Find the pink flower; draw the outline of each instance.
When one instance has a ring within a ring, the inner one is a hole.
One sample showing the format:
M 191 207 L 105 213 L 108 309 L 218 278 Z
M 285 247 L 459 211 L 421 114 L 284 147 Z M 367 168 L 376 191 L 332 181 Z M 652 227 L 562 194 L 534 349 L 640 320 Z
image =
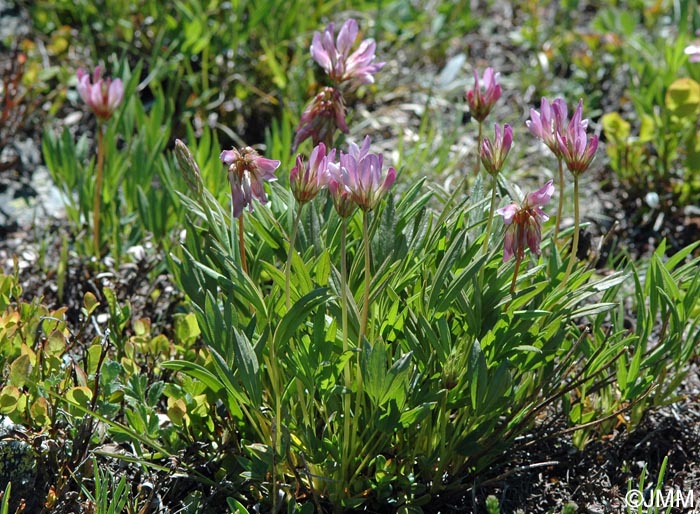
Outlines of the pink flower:
M 124 91 L 121 79 L 101 79 L 101 69 L 99 66 L 95 68 L 91 82 L 89 74 L 80 67 L 77 71 L 78 84 L 77 88 L 81 97 L 88 105 L 98 118 L 105 120 L 109 119 L 115 110 L 120 104 L 123 98 Z
M 382 62 L 374 63 L 376 45 L 373 39 L 364 39 L 353 53 L 350 52 L 358 36 L 358 23 L 353 19 L 349 19 L 341 28 L 337 38 L 334 43 L 334 24 L 330 23 L 326 28 L 323 33 L 315 32 L 310 49 L 312 57 L 326 72 L 336 85 L 346 81 L 351 81 L 357 84 L 370 84 L 374 82 L 373 74 L 380 70 L 386 64 Z
M 489 174 L 494 175 L 498 174 L 502 169 L 512 144 L 512 129 L 509 124 L 505 124 L 502 132 L 498 122 L 495 125 L 495 135 L 493 144 L 488 138 L 484 138 L 480 155 L 482 163 Z
M 530 120 L 526 120 L 526 125 L 532 134 L 544 142 L 556 156 L 560 156 L 560 151 L 556 136 L 557 132 L 564 130 L 567 122 L 567 107 L 565 101 L 559 97 L 550 104 L 546 97 L 542 97 L 540 111 L 534 109 L 530 109 Z
M 550 180 L 539 190 L 526 196 L 522 206 L 514 202 L 496 211 L 503 219 L 506 226 L 504 241 L 503 261 L 508 261 L 514 254 L 521 258 L 523 257 L 526 245 L 536 255 L 540 254 L 541 233 L 542 223 L 550 219 L 541 208 L 550 201 L 554 191 L 553 182 Z
M 595 155 L 598 145 L 598 137 L 594 135 L 587 139 L 586 129 L 587 127 L 587 120 L 582 120 L 582 100 L 580 100 L 577 108 L 565 131 L 557 132 L 556 136 L 561 154 L 568 167 L 572 174 L 577 176 L 588 169 Z
M 700 43 L 696 40 L 694 43 L 684 48 L 684 52 L 688 57 L 688 62 L 696 63 L 700 62 Z
M 350 192 L 350 197 L 362 210 L 367 211 L 374 209 L 381 198 L 392 186 L 396 178 L 396 170 L 391 166 L 387 171 L 386 177 L 382 177 L 383 155 L 369 153 L 370 139 L 368 135 L 364 140 L 361 148 L 352 142 L 349 146 L 349 154 L 340 153 L 340 167 L 347 176 L 342 178 Z
M 344 133 L 349 131 L 345 118 L 345 107 L 341 91 L 331 87 L 324 87 L 314 98 L 306 108 L 301 117 L 298 125 L 293 143 L 292 151 L 296 150 L 303 141 L 311 137 L 314 147 L 323 141 L 328 148 L 332 146 L 335 133 L 337 129 Z
M 501 97 L 501 87 L 498 83 L 498 77 L 492 68 L 488 67 L 484 72 L 483 77 L 483 93 L 479 75 L 476 69 L 473 70 L 475 81 L 474 88 L 466 91 L 466 97 L 470 110 L 471 116 L 479 122 L 483 122 L 490 112 L 498 99 Z
M 337 162 L 333 162 L 328 165 L 329 177 L 328 188 L 336 211 L 341 218 L 346 218 L 352 215 L 357 206 L 352 199 L 352 193 L 350 187 L 350 178 L 348 172 Z
M 328 183 L 330 178 L 328 167 L 335 157 L 336 150 L 332 149 L 326 156 L 326 147 L 323 143 L 319 143 L 313 150 L 309 158 L 308 167 L 306 164 L 302 155 L 300 153 L 296 159 L 296 166 L 290 171 L 290 183 L 291 189 L 296 200 L 301 203 L 305 203 L 311 201 Z
M 280 166 L 280 161 L 268 159 L 261 156 L 251 147 L 223 151 L 220 156 L 221 161 L 228 166 L 228 176 L 231 187 L 233 210 L 233 216 L 238 218 L 247 206 L 249 211 L 253 211 L 252 202 L 253 197 L 257 198 L 260 203 L 264 204 L 268 201 L 263 185 L 263 181 L 277 181 L 274 171 Z

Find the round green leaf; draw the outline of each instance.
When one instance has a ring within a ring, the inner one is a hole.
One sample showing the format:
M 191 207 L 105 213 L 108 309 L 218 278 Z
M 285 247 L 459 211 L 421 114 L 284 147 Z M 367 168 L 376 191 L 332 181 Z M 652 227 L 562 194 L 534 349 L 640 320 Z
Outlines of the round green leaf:
M 602 118 L 602 123 L 605 134 L 608 139 L 620 142 L 624 141 L 629 137 L 631 129 L 630 123 L 623 119 L 619 113 L 615 112 L 606 113 Z
M 672 83 L 667 91 L 665 101 L 666 106 L 672 114 L 681 117 L 688 117 L 696 113 L 700 104 L 700 84 L 689 78 L 681 78 Z

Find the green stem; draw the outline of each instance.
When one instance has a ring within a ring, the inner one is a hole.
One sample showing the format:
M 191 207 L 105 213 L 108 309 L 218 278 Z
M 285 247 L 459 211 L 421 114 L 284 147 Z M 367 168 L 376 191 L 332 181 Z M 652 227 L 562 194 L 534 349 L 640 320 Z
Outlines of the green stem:
M 449 420 L 449 413 L 447 407 L 447 402 L 449 391 L 445 389 L 440 402 L 440 409 L 438 416 L 442 415 L 439 431 L 440 432 L 439 439 L 436 443 L 440 448 L 440 461 L 436 466 L 433 481 L 432 491 L 437 492 L 442 484 L 442 478 L 447 463 L 448 455 L 448 444 L 446 431 Z
M 271 378 L 271 384 L 273 392 L 275 404 L 275 416 L 272 425 L 273 453 L 272 458 L 272 499 L 273 507 L 272 512 L 277 512 L 278 490 L 279 485 L 277 478 L 277 456 L 281 454 L 281 445 L 282 425 L 281 421 L 282 401 L 282 396 L 280 371 L 277 366 L 278 362 L 276 354 L 276 345 L 273 339 L 270 346 L 270 362 L 269 362 Z
M 362 347 L 362 340 L 365 335 L 367 330 L 369 305 L 370 287 L 371 278 L 370 273 L 370 243 L 368 221 L 368 212 L 363 210 L 363 228 L 364 250 L 364 258 L 365 262 L 364 277 L 365 284 L 364 284 L 362 313 L 359 338 L 358 347 Z
M 476 160 L 474 172 L 475 176 L 478 176 L 480 172 L 480 156 L 482 144 L 482 139 L 483 135 L 482 134 L 483 126 L 482 122 L 479 122 L 478 127 L 477 149 L 476 150 Z
M 285 291 L 287 312 L 291 307 L 291 298 L 290 294 L 291 280 L 291 271 L 292 261 L 296 238 L 301 215 L 301 211 L 303 207 L 303 204 L 299 203 L 294 215 L 293 227 L 290 239 L 290 243 L 286 268 L 285 271 Z
M 578 175 L 574 175 L 574 229 L 572 245 L 567 268 L 564 278 L 562 282 L 562 287 L 565 287 L 574 265 L 577 258 L 580 226 L 579 207 Z
M 247 275 L 248 271 L 246 257 L 245 249 L 244 230 L 243 213 L 242 212 L 238 219 L 239 231 L 239 246 L 241 261 L 241 265 L 243 270 Z
M 523 255 L 523 251 L 518 251 L 516 255 L 516 260 L 515 267 L 511 283 L 510 289 L 511 297 L 514 297 L 515 291 L 516 280 L 518 275 Z
M 342 320 L 343 354 L 345 355 L 349 351 L 348 328 L 347 274 L 346 251 L 347 219 L 343 218 L 341 226 L 341 298 Z M 340 486 L 341 490 L 347 483 L 351 469 L 350 462 L 350 448 L 353 443 L 352 439 L 350 415 L 350 408 L 352 397 L 346 393 L 344 401 L 343 448 L 341 466 L 341 481 Z M 343 369 L 345 387 L 349 390 L 352 385 L 352 379 L 350 367 L 350 361 L 346 360 Z
M 563 162 L 562 157 L 558 156 L 558 161 L 559 187 L 559 200 L 557 213 L 557 217 L 555 222 L 554 233 L 554 244 L 556 245 L 558 241 L 558 237 L 561 219 L 562 218 L 564 197 L 564 185 Z
M 101 123 L 98 129 L 98 139 L 96 181 L 95 185 L 93 207 L 93 243 L 96 258 L 99 260 L 101 256 L 100 245 L 100 213 L 103 182 L 103 173 L 105 152 L 104 143 L 104 135 L 103 133 L 104 127 Z
M 493 219 L 494 218 L 496 203 L 496 174 L 492 178 L 492 182 L 491 201 L 490 210 L 485 233 L 485 237 L 483 243 L 483 250 L 485 254 L 488 250 L 488 248 Z

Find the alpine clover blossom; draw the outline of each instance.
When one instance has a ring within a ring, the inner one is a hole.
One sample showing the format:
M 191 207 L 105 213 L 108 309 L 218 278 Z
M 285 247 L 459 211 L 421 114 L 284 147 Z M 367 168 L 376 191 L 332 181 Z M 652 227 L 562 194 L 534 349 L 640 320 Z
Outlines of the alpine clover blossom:
M 352 199 L 352 193 L 350 187 L 350 178 L 347 170 L 342 167 L 339 162 L 331 162 L 328 167 L 329 175 L 328 189 L 330 193 L 336 211 L 341 218 L 347 218 L 353 214 L 357 206 Z
M 295 151 L 302 142 L 311 137 L 314 146 L 321 142 L 325 143 L 327 147 L 332 146 L 336 128 L 347 134 L 349 130 L 345 118 L 345 105 L 342 95 L 339 90 L 331 87 L 324 87 L 311 101 L 302 114 L 293 142 L 292 151 Z
M 363 40 L 355 51 L 350 53 L 358 37 L 358 23 L 353 19 L 349 19 L 342 26 L 334 42 L 335 26 L 330 22 L 323 32 L 314 32 L 310 50 L 312 58 L 323 68 L 336 85 L 346 81 L 351 81 L 356 84 L 370 84 L 374 82 L 373 74 L 382 69 L 385 63 L 381 62 L 374 63 L 376 44 L 372 38 Z
M 582 119 L 582 100 L 580 100 L 577 108 L 565 131 L 558 132 L 556 135 L 562 157 L 571 173 L 576 176 L 587 170 L 595 155 L 598 145 L 598 139 L 597 135 L 592 135 L 588 140 L 586 132 L 587 126 L 587 121 Z
M 474 88 L 466 91 L 466 97 L 469 107 L 471 116 L 479 122 L 483 122 L 490 112 L 498 99 L 501 97 L 501 87 L 498 83 L 498 76 L 491 67 L 485 69 L 482 79 L 480 79 L 477 69 L 473 70 L 475 82 Z M 483 92 L 482 89 L 482 81 L 483 83 Z
M 271 182 L 277 180 L 274 171 L 280 166 L 280 161 L 268 159 L 261 156 L 251 147 L 239 149 L 224 150 L 220 156 L 221 161 L 228 166 L 228 177 L 231 187 L 233 210 L 233 217 L 238 218 L 246 207 L 251 211 L 253 211 L 252 200 L 255 196 L 263 205 L 268 201 L 263 185 L 263 181 Z
M 556 137 L 557 133 L 565 130 L 568 119 L 567 105 L 563 99 L 557 98 L 550 104 L 547 98 L 542 97 L 539 112 L 534 109 L 530 109 L 530 120 L 526 120 L 526 125 L 532 134 L 539 139 L 543 141 L 556 157 L 560 157 L 561 155 L 559 144 Z M 587 120 L 582 121 L 587 127 Z
M 482 163 L 487 172 L 491 175 L 495 175 L 501 172 L 511 147 L 513 138 L 512 127 L 508 124 L 504 124 L 503 131 L 497 122 L 495 125 L 495 135 L 493 143 L 487 138 L 483 139 L 480 156 Z
M 684 54 L 688 56 L 688 61 L 692 63 L 696 63 L 700 62 L 700 29 L 695 31 L 696 39 L 689 45 L 684 48 Z
M 700 62 L 700 44 L 696 43 L 685 47 L 684 52 L 688 57 L 688 61 L 692 63 L 696 63 Z
M 346 180 L 352 201 L 363 211 L 370 211 L 374 209 L 383 195 L 391 188 L 396 178 L 396 170 L 392 167 L 388 168 L 386 176 L 382 177 L 383 155 L 369 153 L 370 137 L 366 135 L 361 148 L 354 143 L 349 144 L 349 153 L 340 153 L 339 162 L 340 166 L 347 174 Z
M 124 93 L 123 82 L 118 78 L 113 80 L 109 78 L 105 79 L 101 78 L 101 69 L 98 65 L 93 72 L 92 81 L 90 76 L 84 69 L 79 68 L 76 73 L 78 81 L 77 89 L 81 97 L 88 105 L 98 118 L 105 120 L 109 119 L 122 101 Z
M 323 188 L 327 186 L 330 178 L 328 166 L 334 159 L 336 151 L 334 148 L 326 155 L 326 147 L 323 143 L 319 143 L 313 150 L 308 160 L 308 164 L 304 162 L 304 158 L 301 154 L 297 155 L 296 164 L 290 172 L 290 185 L 294 197 L 299 203 L 303 204 L 312 200 Z
M 514 202 L 507 206 L 499 209 L 495 212 L 502 216 L 506 226 L 504 244 L 503 260 L 507 261 L 514 255 L 521 259 L 527 246 L 535 255 L 540 255 L 540 250 L 542 223 L 550 219 L 541 208 L 550 201 L 554 191 L 553 181 L 550 180 L 539 190 L 526 196 L 522 206 Z

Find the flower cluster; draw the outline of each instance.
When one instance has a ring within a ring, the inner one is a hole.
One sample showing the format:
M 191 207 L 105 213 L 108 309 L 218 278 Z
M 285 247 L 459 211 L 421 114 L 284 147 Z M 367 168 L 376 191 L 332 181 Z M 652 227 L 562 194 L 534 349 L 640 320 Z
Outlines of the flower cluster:
M 561 153 L 556 135 L 566 126 L 568 117 L 566 104 L 564 100 L 559 97 L 550 103 L 548 99 L 544 97 L 541 99 L 540 110 L 530 109 L 530 120 L 526 120 L 526 125 L 532 134 L 543 141 L 555 156 L 559 157 Z
M 319 143 L 313 150 L 308 161 L 308 165 L 305 163 L 303 155 L 299 154 L 296 159 L 296 164 L 292 169 L 290 173 L 290 185 L 294 198 L 301 204 L 311 201 L 321 190 L 327 186 L 330 178 L 328 167 L 335 157 L 336 150 L 332 149 L 327 155 L 325 143 Z
M 542 223 L 550 219 L 541 208 L 549 202 L 554 191 L 553 182 L 550 180 L 536 192 L 527 194 L 521 206 L 515 202 L 496 211 L 503 219 L 506 226 L 504 241 L 503 261 L 507 261 L 514 255 L 521 259 L 527 246 L 536 255 L 540 254 Z
M 573 175 L 577 175 L 588 169 L 597 149 L 598 143 L 598 137 L 594 135 L 587 139 L 588 120 L 583 118 L 582 111 L 583 105 L 581 100 L 570 121 L 568 118 L 567 107 L 564 99 L 558 98 L 551 103 L 543 96 L 540 111 L 531 108 L 530 117 L 526 124 L 531 133 L 545 143 L 557 158 L 562 158 Z
M 587 138 L 587 120 L 582 120 L 582 101 L 579 101 L 578 106 L 571 120 L 565 130 L 561 129 L 557 131 L 556 136 L 561 155 L 569 170 L 574 176 L 578 176 L 588 169 L 595 155 L 598 145 L 598 136 L 594 134 L 589 138 Z
M 374 74 L 384 67 L 385 62 L 374 62 L 376 45 L 373 39 L 363 39 L 353 52 L 353 48 L 359 36 L 358 24 L 353 18 L 344 23 L 336 37 L 334 24 L 330 23 L 323 32 L 315 32 L 310 49 L 311 56 L 324 70 L 332 82 L 332 86 L 322 88 L 307 105 L 296 128 L 292 151 L 296 150 L 303 141 L 310 137 L 314 146 L 322 142 L 328 147 L 332 147 L 336 129 L 347 134 L 346 111 L 345 102 L 343 94 L 354 89 L 361 84 L 370 84 L 374 82 Z
M 509 124 L 505 124 L 502 132 L 498 122 L 495 125 L 495 135 L 493 143 L 487 138 L 484 138 L 481 149 L 480 157 L 486 171 L 493 176 L 499 173 L 502 169 L 512 144 L 513 138 L 512 129 Z
M 382 197 L 392 186 L 396 178 L 396 169 L 389 167 L 384 177 L 383 168 L 383 155 L 370 152 L 370 139 L 368 135 L 364 140 L 361 148 L 350 142 L 348 153 L 340 152 L 339 159 L 335 161 L 336 149 L 328 151 L 324 143 L 319 143 L 313 150 L 307 162 L 302 154 L 297 155 L 295 165 L 290 172 L 290 186 L 294 197 L 301 204 L 308 203 L 324 189 L 328 188 L 339 215 L 346 217 L 352 214 L 357 206 L 366 212 L 374 209 Z M 221 161 L 228 166 L 228 176 L 231 188 L 234 217 L 239 217 L 246 207 L 252 212 L 252 201 L 255 197 L 260 203 L 265 204 L 267 200 L 262 181 L 276 181 L 275 172 L 281 161 L 268 159 L 261 156 L 251 147 L 240 149 L 224 150 L 220 157 Z
M 689 45 L 684 48 L 684 54 L 688 56 L 688 61 L 691 63 L 696 63 L 700 62 L 700 29 L 695 31 L 696 39 Z
M 374 209 L 381 198 L 392 186 L 396 178 L 396 170 L 390 166 L 385 177 L 383 177 L 382 169 L 383 165 L 383 154 L 369 154 L 370 138 L 366 135 L 361 148 L 352 142 L 349 146 L 349 153 L 340 153 L 339 162 L 331 165 L 332 178 L 329 185 L 337 211 L 342 216 L 348 214 L 348 202 L 352 202 L 364 211 L 370 211 Z
M 469 106 L 471 116 L 480 123 L 484 121 L 501 95 L 502 91 L 501 87 L 498 82 L 498 77 L 492 68 L 488 67 L 484 72 L 483 77 L 480 78 L 478 71 L 474 69 L 474 75 L 475 83 L 473 89 L 467 91 L 465 96 Z
M 262 205 L 268 201 L 263 185 L 263 181 L 277 181 L 274 171 L 280 166 L 280 161 L 268 159 L 261 156 L 251 147 L 239 149 L 224 150 L 220 156 L 221 161 L 228 166 L 228 178 L 230 183 L 233 207 L 233 216 L 238 218 L 246 207 L 252 212 L 252 201 L 255 197 Z
M 302 142 L 310 137 L 315 147 L 322 141 L 328 146 L 332 146 L 335 131 L 339 129 L 342 133 L 348 133 L 348 128 L 345 117 L 345 107 L 342 95 L 338 89 L 331 87 L 324 87 L 312 100 L 303 112 L 294 138 L 292 151 L 295 151 Z
M 88 105 L 98 118 L 105 120 L 109 119 L 122 101 L 124 93 L 123 82 L 118 78 L 113 80 L 109 78 L 105 79 L 101 78 L 101 69 L 98 65 L 93 72 L 92 81 L 90 76 L 84 69 L 79 68 L 76 73 L 78 81 L 77 89 L 80 96 Z
M 370 84 L 374 82 L 373 75 L 384 67 L 384 62 L 374 62 L 376 45 L 373 39 L 364 39 L 353 53 L 351 51 L 357 39 L 359 30 L 357 22 L 353 19 L 349 19 L 342 26 L 335 41 L 334 40 L 335 28 L 333 23 L 328 24 L 323 33 L 315 32 L 310 49 L 312 57 L 326 72 L 335 85 L 348 81 L 353 84 Z

